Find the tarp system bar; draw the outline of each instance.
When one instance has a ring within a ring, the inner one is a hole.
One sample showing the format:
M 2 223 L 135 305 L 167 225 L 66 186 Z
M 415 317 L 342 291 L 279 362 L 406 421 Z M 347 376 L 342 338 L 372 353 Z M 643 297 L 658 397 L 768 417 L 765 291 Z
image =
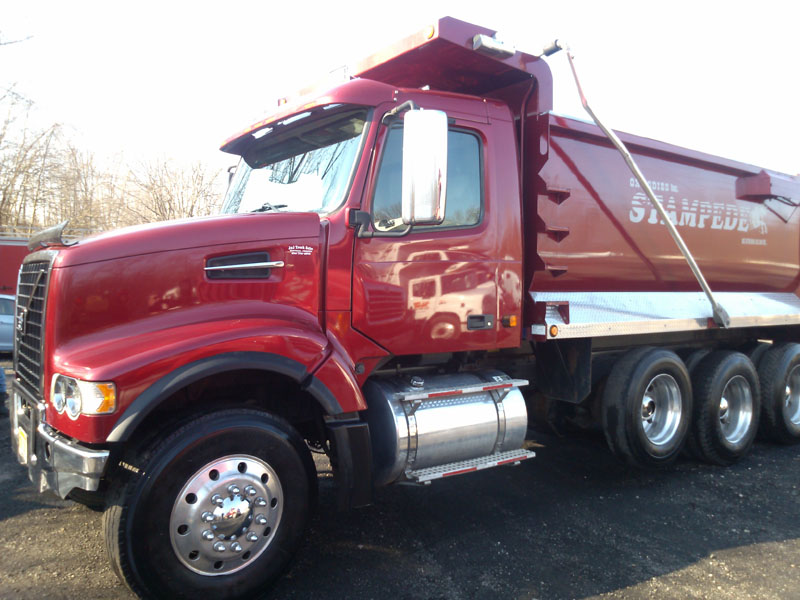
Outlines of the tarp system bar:
M 714 322 L 721 327 L 726 328 L 730 327 L 730 317 L 724 308 L 717 301 L 700 269 L 677 229 L 668 216 L 631 154 L 615 133 L 610 129 L 605 127 L 590 107 L 583 93 L 574 64 L 572 53 L 565 43 L 556 40 L 552 45 L 544 49 L 543 56 L 549 56 L 561 49 L 565 50 L 573 75 L 583 107 L 619 152 L 658 213 L 662 222 L 664 223 L 710 303 Z

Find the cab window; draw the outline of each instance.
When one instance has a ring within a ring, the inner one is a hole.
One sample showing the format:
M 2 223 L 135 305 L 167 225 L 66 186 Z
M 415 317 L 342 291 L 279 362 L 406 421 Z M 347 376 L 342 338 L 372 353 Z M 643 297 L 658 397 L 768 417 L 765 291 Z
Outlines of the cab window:
M 462 130 L 451 129 L 448 134 L 448 168 L 446 200 L 444 221 L 436 228 L 473 226 L 480 222 L 482 213 L 482 187 L 480 141 L 476 135 Z M 403 130 L 401 125 L 395 125 L 389 131 L 379 168 L 372 203 L 372 219 L 375 230 L 379 232 L 398 231 L 405 229 L 401 215 L 402 158 Z

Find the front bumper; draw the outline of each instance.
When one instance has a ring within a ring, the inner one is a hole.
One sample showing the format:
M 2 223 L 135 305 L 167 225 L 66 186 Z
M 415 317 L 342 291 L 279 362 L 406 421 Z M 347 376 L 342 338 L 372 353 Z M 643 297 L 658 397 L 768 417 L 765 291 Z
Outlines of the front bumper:
M 29 478 L 38 488 L 40 492 L 51 490 L 61 497 L 66 498 L 71 491 L 77 488 L 89 491 L 97 491 L 108 460 L 109 451 L 88 448 L 62 435 L 44 422 L 45 406 L 42 402 L 34 398 L 18 385 L 12 385 L 10 392 L 11 399 L 9 410 L 12 449 L 21 465 L 27 466 Z

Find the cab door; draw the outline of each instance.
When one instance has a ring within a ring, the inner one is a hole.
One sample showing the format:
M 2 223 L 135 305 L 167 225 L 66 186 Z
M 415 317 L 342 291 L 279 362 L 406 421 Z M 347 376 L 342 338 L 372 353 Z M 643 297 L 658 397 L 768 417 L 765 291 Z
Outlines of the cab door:
M 372 237 L 356 239 L 353 274 L 353 326 L 396 355 L 489 349 L 495 347 L 497 336 L 497 239 L 491 224 L 491 202 L 486 191 L 485 154 L 487 121 L 484 115 L 466 115 L 454 118 L 449 112 L 447 197 L 444 222 L 436 226 L 415 227 L 409 231 L 401 217 L 402 148 L 403 130 L 402 116 L 379 132 L 370 178 L 362 208 L 370 213 Z

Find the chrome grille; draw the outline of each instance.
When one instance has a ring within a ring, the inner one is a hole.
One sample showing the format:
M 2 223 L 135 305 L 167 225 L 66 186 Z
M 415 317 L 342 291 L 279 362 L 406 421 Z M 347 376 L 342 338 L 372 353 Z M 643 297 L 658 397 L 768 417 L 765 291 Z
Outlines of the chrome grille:
M 38 398 L 40 396 L 43 373 L 43 359 L 44 313 L 50 269 L 50 261 L 36 261 L 23 264 L 20 271 L 14 322 L 15 334 L 15 370 L 19 383 Z

